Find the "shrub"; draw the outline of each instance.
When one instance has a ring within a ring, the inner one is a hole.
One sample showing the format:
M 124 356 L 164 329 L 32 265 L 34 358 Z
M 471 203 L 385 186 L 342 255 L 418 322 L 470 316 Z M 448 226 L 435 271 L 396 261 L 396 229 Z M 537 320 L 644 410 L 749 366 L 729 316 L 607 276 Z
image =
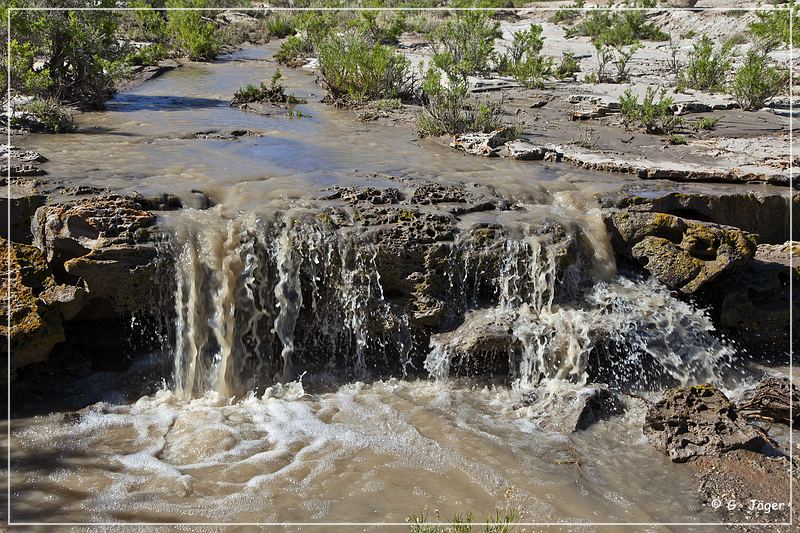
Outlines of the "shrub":
M 233 106 L 239 106 L 247 103 L 258 102 L 266 102 L 274 104 L 282 104 L 286 103 L 291 104 L 305 103 L 305 101 L 298 99 L 292 95 L 286 95 L 284 86 L 278 82 L 283 76 L 278 68 L 272 77 L 269 86 L 262 82 L 257 86 L 249 83 L 247 86 L 236 91 L 230 105 Z
M 691 127 L 695 132 L 706 131 L 714 130 L 717 126 L 720 119 L 717 117 L 701 117 L 691 123 Z
M 290 36 L 282 44 L 273 57 L 281 64 L 292 67 L 302 66 L 306 59 L 312 56 L 316 48 L 331 32 L 337 21 L 335 12 L 316 12 L 306 11 L 299 14 L 295 19 L 296 27 L 298 34 Z
M 45 98 L 43 99 L 35 99 L 19 106 L 17 109 L 33 117 L 33 122 L 37 123 L 46 131 L 54 133 L 60 133 L 72 131 L 75 127 L 71 116 L 58 100 L 51 98 Z
M 204 20 L 202 12 L 198 11 L 168 11 L 168 29 L 176 46 L 186 53 L 191 60 L 213 60 L 218 56 L 221 50 L 221 45 L 215 33 L 216 29 L 215 25 L 211 22 Z M 207 7 L 206 0 L 167 0 L 166 7 Z
M 10 66 L 12 86 L 27 95 L 44 95 L 53 83 L 50 73 L 49 67 L 44 67 L 38 70 L 34 70 L 34 62 L 36 58 L 36 48 L 29 42 L 20 42 L 15 39 L 11 39 L 10 46 L 11 64 Z
M 693 44 L 693 49 L 686 66 L 681 72 L 679 83 L 680 88 L 685 87 L 712 92 L 722 90 L 732 66 L 731 59 L 733 52 L 733 42 L 727 41 L 720 46 L 715 48 L 712 41 L 706 34 L 701 39 Z
M 582 36 L 589 36 L 594 40 L 607 33 L 614 33 L 627 36 L 627 42 L 621 44 L 632 44 L 638 40 L 666 41 L 670 37 L 654 25 L 647 22 L 645 12 L 636 10 L 615 12 L 600 9 L 590 11 L 577 23 L 572 27 L 567 29 L 567 37 Z M 625 3 L 630 7 L 654 7 L 655 4 L 647 0 Z
M 556 10 L 550 20 L 553 24 L 565 23 L 571 24 L 580 17 L 581 13 L 579 9 L 583 8 L 585 4 L 585 0 L 575 0 L 571 6 L 572 10 L 568 8 Z
M 407 14 L 401 11 L 389 12 L 367 11 L 361 11 L 357 17 L 349 22 L 349 26 L 360 33 L 373 44 L 397 44 L 400 36 L 407 29 Z
M 11 70 L 12 89 L 58 100 L 75 102 L 84 108 L 100 108 L 113 93 L 116 82 L 123 77 L 125 70 L 123 61 L 124 47 L 117 37 L 118 19 L 117 14 L 107 11 L 18 11 L 7 21 L 15 38 L 11 41 L 12 64 L 5 66 Z M 97 0 L 96 7 L 114 7 L 113 0 Z M 44 68 L 34 70 L 34 59 L 44 59 Z M 17 2 L 18 6 L 26 6 L 31 4 Z M 4 20 L 8 12 L 3 11 Z M 67 7 L 72 3 L 66 2 Z
M 570 52 L 564 52 L 560 63 L 556 69 L 555 74 L 558 79 L 563 80 L 569 78 L 575 77 L 575 74 L 581 70 L 579 62 L 575 58 L 574 54 Z
M 776 6 L 776 10 L 764 12 L 757 12 L 758 20 L 750 24 L 748 30 L 751 35 L 762 41 L 765 46 L 772 47 L 783 45 L 788 47 L 790 43 L 789 25 L 790 15 L 792 19 L 792 40 L 795 47 L 800 46 L 800 16 L 796 2 L 792 1 L 785 5 Z
M 619 97 L 620 110 L 627 124 L 638 122 L 649 133 L 671 133 L 682 124 L 682 119 L 673 114 L 671 108 L 674 99 L 666 96 L 667 89 L 663 86 L 657 94 L 655 87 L 649 86 L 641 103 L 629 88 Z
M 276 38 L 284 38 L 294 34 L 296 30 L 292 20 L 286 17 L 279 15 L 277 15 L 267 20 L 265 24 L 266 29 L 269 35 Z
M 670 145 L 684 145 L 689 144 L 687 140 L 683 135 L 677 134 L 670 134 L 666 141 Z
M 460 11 L 453 17 L 445 22 L 434 34 L 432 40 L 432 45 L 434 53 L 433 60 L 434 64 L 446 73 L 451 80 L 458 80 L 465 81 L 468 75 L 485 74 L 490 72 L 495 59 L 494 42 L 495 38 L 499 36 L 499 23 L 490 19 L 490 14 L 484 11 Z
M 602 39 L 594 40 L 595 51 L 598 62 L 598 70 L 595 77 L 596 82 L 603 83 L 621 83 L 628 80 L 629 76 L 628 64 L 633 55 L 641 48 L 641 44 L 625 45 L 617 43 L 610 44 Z M 609 64 L 613 64 L 616 71 L 614 74 L 608 72 Z
M 168 51 L 164 45 L 158 43 L 147 46 L 144 46 L 126 55 L 125 60 L 126 64 L 133 66 L 145 66 L 156 65 L 162 60 L 168 57 Z
M 143 0 L 133 0 L 127 5 L 132 8 L 143 8 L 135 11 L 125 12 L 122 17 L 122 23 L 125 27 L 127 37 L 133 40 L 163 43 L 167 42 L 167 26 L 164 12 L 157 11 L 153 9 L 155 2 Z
M 750 50 L 745 57 L 743 64 L 737 71 L 730 87 L 730 93 L 744 110 L 754 110 L 762 108 L 767 100 L 779 94 L 787 87 L 788 77 L 786 71 L 769 65 L 767 53 L 763 50 Z
M 473 108 L 468 101 L 468 90 L 465 82 L 459 81 L 454 81 L 446 85 L 442 83 L 441 72 L 431 67 L 426 73 L 422 85 L 423 101 L 423 110 L 417 117 L 417 129 L 420 136 L 435 136 L 449 134 L 458 134 L 468 132 L 492 132 L 501 126 L 500 117 L 502 101 L 495 104 L 479 103 Z
M 507 52 L 501 57 L 498 67 L 499 72 L 513 76 L 518 82 L 527 87 L 534 87 L 539 88 L 543 87 L 543 80 L 552 74 L 553 59 L 539 55 L 545 42 L 541 36 L 542 26 L 532 24 L 528 30 L 522 30 L 514 33 L 512 41 Z
M 313 47 L 310 42 L 299 36 L 294 35 L 288 37 L 281 45 L 274 55 L 274 59 L 279 63 L 291 67 L 297 67 L 302 66 L 307 57 L 313 53 Z
M 319 44 L 318 49 L 319 68 L 320 76 L 329 96 L 336 101 L 344 98 L 357 102 L 369 100 L 408 96 L 413 90 L 413 79 L 409 69 L 409 61 L 389 48 L 380 44 L 370 45 L 354 33 L 347 33 L 342 36 L 331 36 Z

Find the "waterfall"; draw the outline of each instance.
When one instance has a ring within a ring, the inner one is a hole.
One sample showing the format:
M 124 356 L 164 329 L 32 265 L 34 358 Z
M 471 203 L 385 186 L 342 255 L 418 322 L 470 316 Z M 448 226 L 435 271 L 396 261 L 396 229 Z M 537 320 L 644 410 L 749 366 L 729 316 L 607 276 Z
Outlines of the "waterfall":
M 216 208 L 204 211 L 186 210 L 167 224 L 174 250 L 174 309 L 172 353 L 175 391 L 182 397 L 194 397 L 211 389 L 228 398 L 297 378 L 304 371 L 313 370 L 358 379 L 384 371 L 402 375 L 419 360 L 431 376 L 443 380 L 453 372 L 454 362 L 472 358 L 497 373 L 507 360 L 512 383 L 523 388 L 549 379 L 584 384 L 591 373 L 604 375 L 608 380 L 635 381 L 646 386 L 666 378 L 683 384 L 717 379 L 719 370 L 732 351 L 713 336 L 713 323 L 703 311 L 676 298 L 653 280 L 633 280 L 614 274 L 614 266 L 597 264 L 608 259 L 606 252 L 583 248 L 603 237 L 560 225 L 558 230 L 522 224 L 514 228 L 482 227 L 461 233 L 437 251 L 436 280 L 418 272 L 399 281 L 408 285 L 403 293 L 387 295 L 380 272 L 394 266 L 372 234 L 352 226 L 335 227 L 323 212 L 297 208 L 278 214 L 243 213 L 229 218 Z M 442 311 L 434 323 L 416 324 L 414 298 L 432 282 L 436 292 L 419 296 L 437 301 Z M 488 327 L 490 342 L 471 351 L 463 349 L 464 337 Z
M 503 321 L 508 324 L 508 338 L 503 356 L 507 356 L 515 386 L 524 388 L 548 380 L 560 380 L 581 385 L 586 384 L 592 367 L 614 382 L 635 382 L 641 386 L 659 385 L 660 380 L 667 379 L 682 384 L 720 380 L 721 371 L 733 355 L 733 350 L 714 336 L 714 326 L 707 312 L 677 298 L 653 279 L 632 280 L 616 274 L 604 279 L 592 273 L 612 273 L 616 269 L 596 265 L 596 260 L 573 265 L 558 277 L 556 247 L 531 232 L 529 227 L 528 234 L 505 241 L 502 263 L 496 276 L 489 280 L 497 297 L 495 303 L 476 320 L 467 321 L 463 335 L 469 334 L 469 329 L 486 328 L 491 333 L 491 324 Z M 460 350 L 462 333 L 460 328 L 451 335 L 433 339 L 424 365 L 432 377 L 443 379 L 449 377 L 454 359 L 472 356 Z M 590 250 L 584 255 L 594 259 L 608 255 Z M 611 356 L 591 362 L 592 355 L 597 360 L 604 354 Z M 461 247 L 470 247 L 470 242 L 461 242 Z

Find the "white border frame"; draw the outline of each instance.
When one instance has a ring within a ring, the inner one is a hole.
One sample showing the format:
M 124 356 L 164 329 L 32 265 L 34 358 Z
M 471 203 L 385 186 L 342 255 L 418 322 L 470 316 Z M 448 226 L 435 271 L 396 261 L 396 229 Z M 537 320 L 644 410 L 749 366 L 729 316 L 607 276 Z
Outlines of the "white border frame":
M 679 11 L 723 11 L 762 12 L 783 10 L 775 6 L 745 7 L 671 8 L 667 6 L 660 8 L 602 7 L 602 6 L 575 8 L 566 5 L 557 7 L 526 7 L 516 8 L 442 7 L 428 8 L 406 7 L 316 7 L 298 8 L 282 7 L 242 8 L 235 7 L 213 8 L 133 8 L 129 7 L 101 8 L 84 7 L 72 8 L 6 8 L 8 24 L 7 29 L 7 180 L 8 204 L 7 215 L 8 233 L 5 237 L 9 243 L 7 253 L 7 323 L 9 334 L 7 338 L 7 499 L 7 525 L 16 527 L 65 526 L 149 526 L 153 527 L 182 526 L 232 527 L 239 526 L 337 526 L 358 527 L 371 526 L 401 527 L 411 528 L 411 522 L 15 522 L 11 521 L 11 329 L 11 249 L 10 242 L 11 214 L 11 38 L 11 17 L 14 12 L 37 11 L 200 11 L 208 12 L 239 11 L 269 12 L 282 11 L 292 12 L 303 11 L 411 11 L 415 12 L 432 11 L 508 11 L 512 12 L 555 11 L 565 9 L 577 11 L 631 11 L 662 12 L 670 10 Z M 793 505 L 793 422 L 792 401 L 789 410 L 789 495 L 788 502 L 789 522 L 531 522 L 514 522 L 513 527 L 605 527 L 696 526 L 751 526 L 778 527 L 793 526 L 794 510 Z M 793 177 L 793 101 L 794 78 L 793 63 L 793 17 L 789 15 L 789 165 L 788 169 L 789 237 L 790 243 L 794 243 L 793 228 L 793 198 L 794 194 Z M 793 245 L 788 251 L 790 272 L 789 281 L 790 300 L 789 309 L 789 370 L 790 386 L 794 387 L 793 340 Z M 445 527 L 457 525 L 450 522 L 427 522 L 416 525 Z M 497 525 L 493 523 L 476 522 L 472 526 Z

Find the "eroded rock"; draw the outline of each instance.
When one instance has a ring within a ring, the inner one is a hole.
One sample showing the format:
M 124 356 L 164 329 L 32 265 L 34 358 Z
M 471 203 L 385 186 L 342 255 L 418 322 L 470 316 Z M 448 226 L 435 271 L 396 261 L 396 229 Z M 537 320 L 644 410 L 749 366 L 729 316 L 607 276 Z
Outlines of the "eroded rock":
M 789 239 L 790 208 L 789 201 L 785 194 L 766 194 L 758 192 L 727 194 L 714 194 L 671 192 L 665 194 L 649 195 L 626 194 L 615 202 L 616 207 L 623 208 L 633 211 L 666 213 L 689 219 L 737 227 L 757 236 L 759 243 L 782 243 Z M 800 209 L 800 195 L 793 195 L 794 209 Z M 800 234 L 800 217 L 794 223 L 794 234 Z
M 559 147 L 550 144 L 544 145 L 533 144 L 528 139 L 516 139 L 513 131 L 509 128 L 504 128 L 488 133 L 469 133 L 457 136 L 450 145 L 452 147 L 470 154 L 488 157 L 501 157 L 522 160 L 533 160 L 560 161 L 564 154 Z
M 685 462 L 704 456 L 718 456 L 729 451 L 741 449 L 759 451 L 769 444 L 767 436 L 758 428 L 748 425 L 736 412 L 733 405 L 721 391 L 711 385 L 702 385 L 667 390 L 662 400 L 649 407 L 643 427 L 644 434 L 655 448 L 669 457 L 673 462 Z
M 140 203 L 131 198 L 119 196 L 80 199 L 73 203 L 41 207 L 36 211 L 32 228 L 35 244 L 43 251 L 57 279 L 71 284 L 80 279 L 84 280 L 90 299 L 106 301 L 117 314 L 131 313 L 149 307 L 148 287 L 152 285 L 156 255 L 155 243 L 160 235 L 154 214 L 143 209 Z
M 10 295 L 10 309 L 4 298 L 0 320 L 1 343 L 5 352 L 9 336 L 11 345 L 11 365 L 12 371 L 24 366 L 46 360 L 53 347 L 65 339 L 59 311 L 54 306 L 49 306 L 37 296 L 54 287 L 56 283 L 43 254 L 35 247 L 11 242 L 1 239 L 3 253 L 2 261 L 4 273 L 10 271 L 10 287 L 7 278 L 3 276 L 3 290 Z M 9 331 L 7 324 L 10 316 L 11 326 Z
M 771 353 L 788 353 L 789 345 L 790 323 L 793 318 L 795 342 L 800 342 L 800 262 L 795 258 L 793 271 L 789 267 L 789 254 L 800 255 L 800 244 L 786 243 L 781 245 L 759 244 L 754 258 L 725 273 L 703 290 L 703 295 L 717 311 L 720 325 L 742 345 L 759 356 Z M 795 280 L 790 288 L 790 277 Z M 792 303 L 795 312 L 789 311 Z M 794 299 L 792 294 L 790 289 L 794 289 Z
M 672 215 L 657 213 L 634 213 L 622 211 L 608 213 L 605 219 L 616 253 L 634 261 L 647 270 L 668 287 L 692 294 L 725 271 L 752 258 L 756 250 L 755 237 L 736 228 L 686 220 Z

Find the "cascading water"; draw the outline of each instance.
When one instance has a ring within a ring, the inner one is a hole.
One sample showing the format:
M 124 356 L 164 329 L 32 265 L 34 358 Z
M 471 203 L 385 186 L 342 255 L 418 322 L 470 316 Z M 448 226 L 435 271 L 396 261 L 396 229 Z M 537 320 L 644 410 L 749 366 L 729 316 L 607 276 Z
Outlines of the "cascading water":
M 411 323 L 412 305 L 399 308 L 385 296 L 378 261 L 379 247 L 368 235 L 353 228 L 332 228 L 323 212 L 296 208 L 276 217 L 250 213 L 226 219 L 219 209 L 186 212 L 172 222 L 173 242 L 178 248 L 175 270 L 175 389 L 182 397 L 192 397 L 211 389 L 229 397 L 260 389 L 276 381 L 290 381 L 306 370 L 323 370 L 361 379 L 374 370 L 380 376 L 393 369 L 403 374 L 415 356 L 424 358 L 424 368 L 437 380 L 449 377 L 454 361 L 482 355 L 461 353 L 458 327 L 445 341 L 434 334 L 428 348 L 414 344 L 420 330 Z M 505 323 L 509 339 L 501 354 L 481 354 L 507 358 L 514 385 L 523 388 L 550 380 L 583 385 L 592 373 L 614 383 L 632 383 L 645 387 L 661 385 L 665 379 L 682 384 L 715 380 L 732 351 L 712 335 L 713 325 L 704 312 L 676 298 L 654 281 L 635 281 L 613 274 L 614 266 L 597 264 L 608 259 L 602 239 L 577 255 L 566 250 L 585 246 L 587 231 L 574 231 L 556 240 L 552 233 L 523 223 L 511 234 L 503 234 L 496 249 L 478 246 L 473 236 L 456 236 L 445 261 L 450 318 L 443 322 L 458 326 L 458 314 L 483 313 L 483 319 Z M 562 209 L 574 209 L 562 199 Z

